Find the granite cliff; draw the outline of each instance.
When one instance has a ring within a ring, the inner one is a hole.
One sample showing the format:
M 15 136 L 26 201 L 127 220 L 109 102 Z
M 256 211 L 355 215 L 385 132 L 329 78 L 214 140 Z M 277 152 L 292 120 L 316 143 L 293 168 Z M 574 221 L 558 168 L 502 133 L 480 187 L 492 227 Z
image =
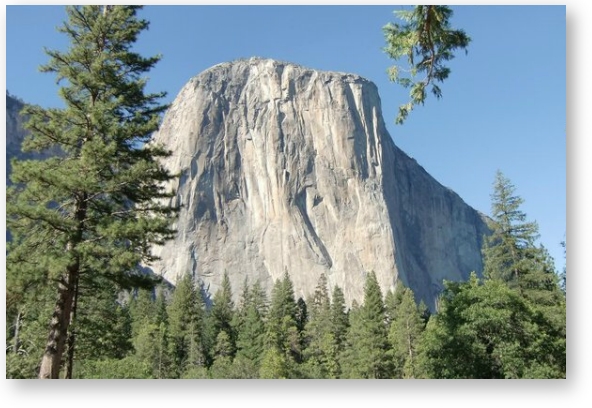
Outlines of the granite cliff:
M 191 79 L 178 94 L 153 139 L 174 152 L 164 165 L 181 176 L 172 186 L 177 193 L 172 203 L 183 206 L 176 225 L 178 232 L 174 240 L 153 251 L 163 259 L 150 268 L 172 282 L 190 272 L 213 293 L 220 285 L 224 272 L 228 272 L 235 292 L 239 292 L 246 278 L 252 283 L 258 279 L 267 289 L 286 271 L 290 274 L 297 296 L 306 296 L 314 290 L 320 274 L 326 273 L 331 288 L 337 284 L 343 289 L 347 301 L 362 300 L 365 275 L 374 270 L 384 291 L 393 288 L 399 279 L 433 309 L 444 280 L 465 280 L 470 272 L 482 270 L 481 241 L 487 229 L 483 216 L 469 206 L 454 192 L 438 183 L 416 162 L 395 146 L 384 124 L 378 92 L 374 84 L 356 75 L 312 70 L 293 64 L 264 59 L 252 58 L 217 65 Z

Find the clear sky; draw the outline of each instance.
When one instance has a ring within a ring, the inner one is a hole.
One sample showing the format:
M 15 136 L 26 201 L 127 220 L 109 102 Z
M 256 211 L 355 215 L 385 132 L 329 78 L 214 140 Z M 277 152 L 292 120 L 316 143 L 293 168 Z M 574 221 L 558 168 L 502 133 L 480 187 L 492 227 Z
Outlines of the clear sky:
M 452 74 L 442 86 L 443 98 L 437 101 L 430 95 L 425 106 L 416 108 L 403 126 L 393 124 L 398 105 L 407 101 L 407 92 L 388 80 L 386 70 L 392 62 L 381 49 L 385 45 L 382 26 L 396 21 L 393 11 L 405 6 L 389 6 L 147 6 L 139 14 L 150 21 L 150 29 L 140 36 L 136 49 L 144 55 L 162 54 L 163 59 L 150 74 L 149 91 L 168 91 L 167 103 L 172 101 L 183 85 L 192 77 L 213 65 L 239 58 L 257 56 L 285 60 L 316 69 L 356 73 L 374 82 L 379 88 L 385 122 L 394 142 L 416 160 L 441 183 L 457 192 L 467 203 L 486 214 L 490 214 L 490 196 L 495 173 L 498 168 L 513 182 L 525 202 L 522 208 L 529 220 L 538 221 L 542 242 L 555 259 L 558 270 L 565 264 L 561 244 L 566 232 L 566 6 L 453 6 L 452 27 L 463 28 L 472 39 L 468 54 L 460 53 L 450 64 Z M 6 6 L 6 85 L 9 92 L 27 102 L 47 106 L 60 106 L 53 75 L 38 73 L 37 67 L 48 60 L 42 48 L 63 49 L 67 46 L 66 37 L 55 30 L 66 17 L 62 6 Z

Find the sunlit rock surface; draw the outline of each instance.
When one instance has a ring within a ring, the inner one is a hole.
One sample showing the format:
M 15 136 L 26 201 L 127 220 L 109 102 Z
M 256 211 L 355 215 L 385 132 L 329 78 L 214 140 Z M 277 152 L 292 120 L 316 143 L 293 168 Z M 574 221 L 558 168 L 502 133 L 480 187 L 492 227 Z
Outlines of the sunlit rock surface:
M 442 186 L 394 144 L 383 122 L 380 100 L 376 85 L 354 74 L 316 71 L 289 63 L 253 58 L 214 66 L 190 80 L 176 97 L 153 140 L 174 152 L 164 165 L 182 176 L 173 186 L 177 193 L 173 203 L 183 205 L 176 226 L 177 238 L 153 251 L 163 259 L 150 267 L 174 283 L 182 274 L 191 273 L 214 293 L 220 285 L 224 272 L 228 272 L 236 295 L 247 278 L 251 284 L 258 280 L 268 289 L 286 271 L 291 275 L 297 297 L 312 293 L 322 272 L 326 273 L 331 290 L 335 284 L 343 289 L 347 302 L 362 301 L 365 275 L 374 270 L 384 291 L 394 288 L 399 279 L 433 309 L 444 280 L 465 280 L 473 269 L 479 273 L 482 268 L 480 249 L 483 235 L 487 230 L 483 217 L 452 191 Z

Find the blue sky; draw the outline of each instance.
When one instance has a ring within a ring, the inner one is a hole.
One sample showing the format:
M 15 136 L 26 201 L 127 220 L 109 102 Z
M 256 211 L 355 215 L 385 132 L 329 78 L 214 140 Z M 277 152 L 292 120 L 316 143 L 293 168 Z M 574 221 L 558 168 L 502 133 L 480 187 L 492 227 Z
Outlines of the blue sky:
M 149 91 L 168 91 L 167 103 L 172 101 L 183 85 L 193 76 L 215 64 L 243 57 L 259 56 L 295 62 L 316 69 L 357 73 L 374 82 L 379 88 L 385 122 L 396 144 L 413 157 L 442 184 L 452 189 L 475 208 L 489 215 L 491 187 L 496 169 L 500 169 L 516 186 L 517 192 L 525 201 L 523 208 L 529 219 L 539 222 L 541 241 L 549 250 L 559 269 L 565 264 L 560 244 L 566 232 L 566 6 L 453 6 L 452 25 L 465 30 L 472 39 L 468 54 L 461 53 L 450 62 L 451 76 L 442 86 L 443 97 L 440 101 L 430 97 L 424 106 L 414 110 L 403 126 L 393 124 L 398 105 L 407 101 L 407 93 L 388 80 L 386 70 L 393 62 L 383 53 L 384 39 L 381 27 L 396 20 L 392 12 L 405 6 L 148 6 L 139 14 L 150 21 L 150 29 L 139 38 L 136 49 L 145 55 L 162 54 L 163 59 L 150 74 Z M 66 38 L 55 30 L 66 17 L 62 6 L 6 6 L 6 85 L 9 92 L 28 102 L 48 106 L 60 106 L 54 76 L 37 72 L 37 67 L 47 61 L 42 47 L 62 49 L 67 46 Z

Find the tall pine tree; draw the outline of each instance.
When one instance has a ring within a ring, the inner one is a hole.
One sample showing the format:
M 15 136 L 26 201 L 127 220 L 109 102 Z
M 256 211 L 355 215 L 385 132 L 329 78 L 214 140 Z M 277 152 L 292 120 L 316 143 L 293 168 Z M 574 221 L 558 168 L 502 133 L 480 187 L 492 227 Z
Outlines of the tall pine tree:
M 138 6 L 67 6 L 67 22 L 58 29 L 70 39 L 70 47 L 65 51 L 48 50 L 49 62 L 40 70 L 55 74 L 62 83 L 59 93 L 65 104 L 64 109 L 46 109 L 36 106 L 27 106 L 23 111 L 30 118 L 25 127 L 31 133 L 23 144 L 23 151 L 59 150 L 62 154 L 42 161 L 12 161 L 12 185 L 7 191 L 7 225 L 13 237 L 7 258 L 7 285 L 18 283 L 23 290 L 30 285 L 50 285 L 56 293 L 53 315 L 47 317 L 49 330 L 39 373 L 39 378 L 58 378 L 63 358 L 74 306 L 79 294 L 78 288 L 81 281 L 92 281 L 97 274 L 122 287 L 130 287 L 142 276 L 135 272 L 139 263 L 152 261 L 151 245 L 161 243 L 172 236 L 171 219 L 175 212 L 163 199 L 173 196 L 162 186 L 173 176 L 159 164 L 159 159 L 168 155 L 161 147 L 147 143 L 158 126 L 166 106 L 159 103 L 164 93 L 145 93 L 146 78 L 142 76 L 158 62 L 159 56 L 146 58 L 131 50 L 139 34 L 148 27 L 148 22 L 137 17 Z
M 534 243 L 538 237 L 538 227 L 536 222 L 526 222 L 526 214 L 520 209 L 523 199 L 515 194 L 515 186 L 498 169 L 493 186 L 491 214 L 492 218 L 489 224 L 492 234 L 486 237 L 483 251 L 484 259 L 484 275 L 489 278 L 496 279 L 511 283 L 511 286 L 518 286 L 521 278 L 526 274 L 530 272 L 537 250 Z
M 261 287 L 258 281 L 250 288 L 245 280 L 239 308 L 235 316 L 234 328 L 237 336 L 236 345 L 236 355 L 233 362 L 235 374 L 237 378 L 258 378 L 259 374 L 259 364 L 265 350 L 266 331 L 264 321 L 266 312 L 266 293 Z
M 364 291 L 364 303 L 359 310 L 352 314 L 347 340 L 347 349 L 343 363 L 343 370 L 346 377 L 351 378 L 380 379 L 389 378 L 392 374 L 392 365 L 387 357 L 388 345 L 385 310 L 380 287 L 374 272 L 367 275 Z
M 209 323 L 212 327 L 211 328 L 212 343 L 216 345 L 219 334 L 225 331 L 230 351 L 230 356 L 233 358 L 236 350 L 236 333 L 233 324 L 235 312 L 231 285 L 228 273 L 224 273 L 221 286 L 214 295 L 213 300 L 213 304 L 210 310 L 209 317 Z
M 321 274 L 311 302 L 309 319 L 306 325 L 305 340 L 306 347 L 304 351 L 308 376 L 314 378 L 336 378 L 338 371 L 338 361 L 337 363 L 338 349 L 333 331 L 332 322 L 331 305 L 327 285 L 327 279 L 325 274 Z
M 286 271 L 281 280 L 276 281 L 272 290 L 270 307 L 266 327 L 266 357 L 274 356 L 271 361 L 276 361 L 275 358 L 278 353 L 282 356 L 281 360 L 292 370 L 301 357 L 301 342 L 297 319 L 297 304 L 295 300 L 293 285 L 288 273 Z M 269 362 L 264 356 L 263 360 Z M 269 350 L 275 349 L 276 353 Z
M 422 319 L 422 312 L 415 301 L 413 292 L 408 288 L 403 288 L 400 292 L 400 301 L 394 310 L 391 317 L 391 323 L 388 336 L 391 347 L 390 354 L 391 352 L 394 362 L 394 376 L 398 378 L 416 378 L 418 375 L 417 349 L 424 329 L 424 322 Z M 396 288 L 403 287 L 401 285 Z
M 335 339 L 338 350 L 338 353 L 342 351 L 345 345 L 345 340 L 349 324 L 349 318 L 346 309 L 345 298 L 342 290 L 339 286 L 335 285 L 332 295 L 331 306 L 331 325 L 332 333 Z
M 167 311 L 169 322 L 171 342 L 170 345 L 171 354 L 176 372 L 174 375 L 178 377 L 182 376 L 183 372 L 191 368 L 196 367 L 203 366 L 205 362 L 203 343 L 204 312 L 204 304 L 201 295 L 196 288 L 191 274 L 185 274 L 178 283 Z
M 551 353 L 559 371 L 565 372 L 566 358 L 566 302 L 554 266 L 554 262 L 544 247 L 535 245 L 538 235 L 538 226 L 536 222 L 527 221 L 526 215 L 521 208 L 523 199 L 516 194 L 516 187 L 499 170 L 495 176 L 492 196 L 492 220 L 489 225 L 493 233 L 485 239 L 483 251 L 484 259 L 484 274 L 486 278 L 502 282 L 519 293 L 537 313 L 537 324 L 547 340 L 552 342 Z

